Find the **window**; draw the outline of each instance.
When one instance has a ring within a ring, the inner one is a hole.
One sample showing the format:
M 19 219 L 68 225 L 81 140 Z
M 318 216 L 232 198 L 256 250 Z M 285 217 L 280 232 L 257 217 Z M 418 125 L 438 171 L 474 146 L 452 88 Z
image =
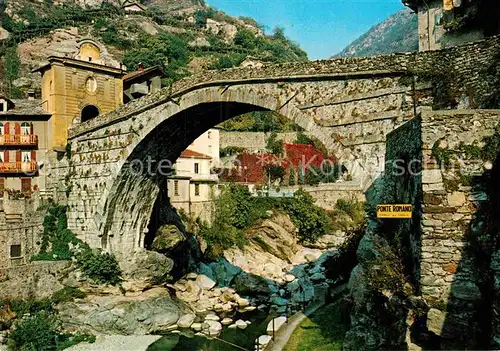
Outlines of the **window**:
M 195 163 L 194 166 L 194 172 L 195 174 L 199 174 L 199 163 Z
M 5 180 L 4 178 L 0 178 L 0 194 L 1 192 L 2 194 L 5 189 Z
M 5 133 L 5 128 L 4 124 L 0 122 L 0 135 L 4 135 Z M 2 106 L 1 103 L 0 106 Z
M 4 101 L 2 100 L 0 100 L 0 112 L 4 112 Z
M 21 257 L 21 245 L 11 245 L 10 248 L 10 257 L 13 258 L 17 258 Z
M 174 196 L 179 196 L 179 185 L 177 180 L 175 181 L 174 182 Z
M 24 192 L 30 192 L 31 190 L 31 178 L 22 178 L 21 181 L 21 191 Z
M 208 132 L 208 139 L 211 139 L 212 135 L 210 134 L 213 132 L 209 131 Z
M 195 196 L 199 196 L 200 194 L 200 184 L 195 184 Z
M 5 152 L 3 151 L 1 152 L 0 153 L 0 162 L 5 162 Z
M 208 150 L 210 155 L 212 152 L 212 145 L 208 145 Z
M 29 151 L 23 151 L 22 154 L 21 161 L 24 162 L 31 162 L 31 152 Z
M 23 135 L 27 135 L 31 134 L 31 124 L 27 122 L 23 122 L 21 125 L 21 134 Z

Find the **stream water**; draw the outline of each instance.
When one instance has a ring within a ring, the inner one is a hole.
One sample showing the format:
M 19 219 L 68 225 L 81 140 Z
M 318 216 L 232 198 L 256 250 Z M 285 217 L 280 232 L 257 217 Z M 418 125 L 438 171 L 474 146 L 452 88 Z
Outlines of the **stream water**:
M 188 335 L 191 333 L 181 334 L 169 334 L 164 336 L 148 347 L 147 351 L 222 351 L 249 350 L 254 351 L 255 339 L 262 335 L 266 334 L 266 329 L 269 322 L 276 316 L 272 316 L 267 312 L 257 312 L 253 313 L 238 314 L 234 316 L 234 320 L 240 318 L 244 320 L 248 320 L 252 323 L 245 329 L 230 329 L 225 327 L 217 339 L 210 339 L 200 336 Z M 239 346 L 235 348 L 232 344 Z

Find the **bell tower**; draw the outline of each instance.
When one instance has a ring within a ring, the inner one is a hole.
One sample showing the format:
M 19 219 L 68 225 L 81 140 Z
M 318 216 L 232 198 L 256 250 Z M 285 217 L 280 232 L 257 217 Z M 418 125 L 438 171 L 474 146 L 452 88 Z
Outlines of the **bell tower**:
M 123 103 L 123 89 L 122 78 L 125 73 L 122 66 L 116 67 L 105 64 L 99 45 L 91 39 L 83 39 L 78 44 L 78 51 L 70 57 L 60 57 L 52 56 L 47 59 L 49 63 L 35 70 L 42 73 L 42 101 L 45 111 L 52 114 L 51 123 L 51 133 L 50 148 L 57 150 L 63 150 L 66 146 L 69 126 L 73 123 L 80 123 L 88 121 L 103 113 L 114 110 Z

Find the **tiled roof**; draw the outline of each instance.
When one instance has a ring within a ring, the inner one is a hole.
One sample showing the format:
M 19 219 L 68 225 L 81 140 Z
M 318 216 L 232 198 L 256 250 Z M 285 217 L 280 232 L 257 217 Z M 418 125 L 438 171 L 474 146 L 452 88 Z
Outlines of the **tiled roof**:
M 0 117 L 3 115 L 51 115 L 42 108 L 42 100 L 15 99 L 11 101 L 15 104 L 14 108 L 5 112 L 0 112 Z
M 163 75 L 163 71 L 160 66 L 156 65 L 158 66 L 154 66 L 140 70 L 126 74 L 123 78 L 123 81 L 127 81 L 141 76 L 149 73 L 158 69 L 159 75 Z
M 192 158 L 207 159 L 211 159 L 211 157 L 207 155 L 191 150 L 187 149 L 181 153 L 180 157 L 185 158 Z

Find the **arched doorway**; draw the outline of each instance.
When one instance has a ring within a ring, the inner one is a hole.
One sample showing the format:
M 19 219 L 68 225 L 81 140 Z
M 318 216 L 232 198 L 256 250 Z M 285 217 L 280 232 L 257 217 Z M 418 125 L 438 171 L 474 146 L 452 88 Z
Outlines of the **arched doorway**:
M 85 122 L 99 116 L 100 113 L 98 108 L 96 106 L 92 105 L 87 105 L 82 109 L 81 116 L 81 122 Z

